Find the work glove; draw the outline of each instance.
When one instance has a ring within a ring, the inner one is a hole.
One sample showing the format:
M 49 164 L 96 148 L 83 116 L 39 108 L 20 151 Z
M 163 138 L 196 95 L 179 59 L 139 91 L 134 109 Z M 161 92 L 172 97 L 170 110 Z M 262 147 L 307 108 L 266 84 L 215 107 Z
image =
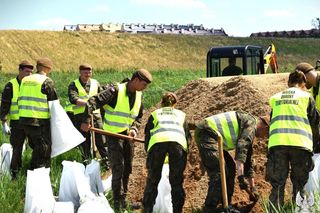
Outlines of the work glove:
M 3 124 L 3 129 L 2 127 L 3 134 L 10 135 L 11 133 L 11 132 L 10 128 L 6 122 L 4 123 Z
M 250 198 L 248 198 L 252 201 L 257 202 L 259 200 L 260 196 L 260 195 L 257 189 L 255 188 L 257 187 L 252 187 L 251 189 Z
M 244 175 L 240 175 L 239 177 L 238 175 L 238 180 L 240 189 L 243 190 L 250 188 L 249 187 L 249 182 L 245 179 Z

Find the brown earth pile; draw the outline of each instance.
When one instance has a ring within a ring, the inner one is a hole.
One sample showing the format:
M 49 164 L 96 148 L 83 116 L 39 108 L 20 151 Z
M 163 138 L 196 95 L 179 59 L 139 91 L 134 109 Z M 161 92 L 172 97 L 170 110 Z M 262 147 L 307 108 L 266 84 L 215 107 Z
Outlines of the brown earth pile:
M 247 76 L 241 77 L 202 79 L 189 82 L 188 84 L 176 91 L 179 101 L 177 108 L 183 110 L 187 115 L 187 119 L 191 124 L 195 124 L 204 118 L 218 113 L 235 110 L 236 111 L 242 110 L 250 113 L 256 116 L 268 114 L 270 111 L 268 104 L 268 100 L 270 96 L 286 88 L 287 74 L 282 74 L 278 75 Z M 194 209 L 201 209 L 206 196 L 208 180 L 207 176 L 201 172 L 200 165 L 200 159 L 197 147 L 192 141 L 188 158 L 188 162 L 185 174 L 185 180 L 184 185 L 186 193 L 186 199 L 184 208 L 184 212 L 190 212 Z M 136 147 L 133 165 L 133 173 L 130 180 L 129 193 L 129 197 L 132 202 L 141 202 L 147 174 L 145 163 L 146 155 L 142 144 L 137 144 Z M 267 147 L 266 148 L 266 140 L 256 140 L 254 144 L 254 161 L 255 179 L 257 187 L 263 198 L 266 198 L 270 190 L 270 186 L 264 179 L 264 175 Z M 248 194 L 240 190 L 236 182 L 235 192 L 232 203 L 237 206 L 244 212 L 263 212 L 262 203 L 262 199 L 256 203 L 250 202 Z M 159 106 L 159 104 L 144 114 L 144 125 L 152 110 Z M 144 132 L 142 128 L 139 132 Z

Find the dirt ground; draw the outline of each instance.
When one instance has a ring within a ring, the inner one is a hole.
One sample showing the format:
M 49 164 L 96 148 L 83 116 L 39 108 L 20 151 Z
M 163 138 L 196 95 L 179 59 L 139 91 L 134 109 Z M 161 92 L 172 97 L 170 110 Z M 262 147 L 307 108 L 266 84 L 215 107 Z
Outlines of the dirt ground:
M 248 112 L 256 116 L 270 114 L 270 109 L 268 105 L 268 100 L 271 96 L 287 87 L 287 82 L 288 74 L 269 74 L 257 76 L 224 77 L 194 80 L 189 83 L 175 92 L 179 98 L 179 102 L 177 108 L 184 111 L 187 115 L 187 119 L 191 124 L 195 124 L 204 118 L 218 113 L 235 110 L 240 111 L 240 110 Z M 184 207 L 184 212 L 192 212 L 192 209 L 201 209 L 204 202 L 207 191 L 208 183 L 207 175 L 202 173 L 200 169 L 200 159 L 198 150 L 193 141 L 190 148 L 187 167 L 184 174 L 185 176 L 184 186 L 186 193 L 186 199 Z M 146 155 L 142 144 L 136 144 L 135 155 L 133 165 L 133 174 L 131 175 L 129 189 L 129 201 L 141 203 L 147 174 L 145 166 Z M 263 198 L 267 198 L 271 187 L 264 179 L 267 148 L 267 142 L 265 138 L 264 140 L 256 140 L 254 143 L 254 159 L 255 181 L 258 189 Z M 262 199 L 256 203 L 249 202 L 249 197 L 245 191 L 241 191 L 236 182 L 235 192 L 233 197 L 232 204 L 236 205 L 242 212 L 263 212 L 262 203 Z M 146 112 L 143 119 L 145 124 L 150 114 L 158 105 Z M 143 137 L 144 124 L 140 131 L 140 137 Z

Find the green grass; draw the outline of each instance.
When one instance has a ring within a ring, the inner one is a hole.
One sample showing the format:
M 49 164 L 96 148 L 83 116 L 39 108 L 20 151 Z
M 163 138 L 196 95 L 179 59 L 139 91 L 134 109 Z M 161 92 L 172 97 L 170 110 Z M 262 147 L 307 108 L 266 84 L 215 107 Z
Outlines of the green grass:
M 170 69 L 177 70 L 204 70 L 206 66 L 206 55 L 210 47 L 216 46 L 239 45 L 249 44 L 262 46 L 266 51 L 266 47 L 273 41 L 277 49 L 278 62 L 281 73 L 287 69 L 291 70 L 296 64 L 302 61 L 308 62 L 313 64 L 319 58 L 320 38 L 249 38 L 206 36 L 172 35 L 136 34 L 111 34 L 100 32 L 70 32 L 7 30 L 0 30 L 0 62 L 3 72 L 15 72 L 20 61 L 24 59 L 29 59 L 34 63 L 37 58 L 46 56 L 53 60 L 55 70 L 73 71 L 78 69 L 79 64 L 86 62 L 91 64 L 94 69 L 111 69 L 123 71 L 139 68 L 145 68 L 149 70 L 166 70 Z

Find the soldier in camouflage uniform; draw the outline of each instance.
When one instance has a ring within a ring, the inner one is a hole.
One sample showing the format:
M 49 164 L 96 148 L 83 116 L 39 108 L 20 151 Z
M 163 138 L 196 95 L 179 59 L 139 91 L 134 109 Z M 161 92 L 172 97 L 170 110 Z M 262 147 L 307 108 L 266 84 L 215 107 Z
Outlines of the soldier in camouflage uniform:
M 86 139 L 80 146 L 82 153 L 83 160 L 86 162 L 93 157 L 90 152 L 91 142 L 91 133 L 82 131 L 80 127 L 83 120 L 83 115 L 88 98 L 102 91 L 102 87 L 100 85 L 98 81 L 92 78 L 92 65 L 85 63 L 79 66 L 79 70 L 80 74 L 79 78 L 71 82 L 68 87 L 68 92 L 69 100 L 72 105 L 73 109 L 73 121 L 75 126 Z M 105 141 L 105 136 L 95 132 L 95 143 L 100 155 L 102 159 L 101 164 L 102 168 L 109 170 L 109 165 L 107 149 L 104 147 Z M 93 114 L 94 127 L 101 129 L 103 128 L 102 118 L 100 110 L 96 110 Z
M 19 123 L 19 113 L 17 103 L 18 94 L 21 81 L 24 77 L 32 74 L 33 69 L 33 65 L 27 60 L 23 60 L 19 65 L 19 74 L 16 78 L 12 79 L 6 84 L 2 93 L 0 111 L 0 118 L 2 122 L 4 133 L 9 134 L 10 136 L 10 144 L 12 145 L 13 151 L 10 167 L 12 178 L 15 179 L 18 172 L 22 165 L 22 153 L 24 142 L 26 138 L 26 135 L 22 127 Z M 7 123 L 8 119 L 10 122 L 10 129 Z
M 266 179 L 271 183 L 272 187 L 271 193 L 269 199 L 273 206 L 270 206 L 270 211 L 273 212 L 274 208 L 278 209 L 282 207 L 284 203 L 284 192 L 286 180 L 290 171 L 290 176 L 293 187 L 292 200 L 294 202 L 298 192 L 303 193 L 303 188 L 307 181 L 309 176 L 309 172 L 313 170 L 312 152 L 314 144 L 320 143 L 317 141 L 313 141 L 313 131 L 319 131 L 319 113 L 316 109 L 314 100 L 306 90 L 306 78 L 304 73 L 297 68 L 294 72 L 290 73 L 288 82 L 289 88 L 271 97 L 269 102 L 272 108 L 270 130 L 270 135 L 268 143 L 268 159 L 266 167 Z
M 136 137 L 140 126 L 143 113 L 142 92 L 152 81 L 152 75 L 146 69 L 139 69 L 133 74 L 131 79 L 125 79 L 122 83 L 115 85 L 110 85 L 104 88 L 104 90 L 89 99 L 84 114 L 84 121 L 81 125 L 81 129 L 84 131 L 89 131 L 89 116 L 97 109 L 104 108 L 105 110 L 103 129 L 115 133 Z M 134 144 L 127 140 L 116 138 L 118 137 L 107 136 L 107 141 L 112 173 L 112 188 L 114 203 L 114 209 L 126 208 L 126 197 L 128 189 L 128 185 L 129 177 L 132 171 L 132 163 L 134 151 Z
M 51 60 L 47 58 L 41 58 L 37 60 L 37 73 L 33 74 L 22 79 L 18 100 L 19 114 L 19 120 L 29 140 L 29 145 L 33 150 L 30 169 L 34 169 L 42 167 L 50 167 L 51 161 L 51 149 L 52 143 L 51 139 L 50 118 L 50 113 L 48 103 L 48 101 L 52 101 L 58 99 L 53 80 L 46 76 L 52 71 L 53 64 Z
M 204 212 L 215 212 L 218 204 L 222 202 L 222 191 L 220 174 L 218 148 L 217 138 L 219 134 L 222 136 L 223 142 L 227 188 L 228 201 L 231 203 L 231 199 L 234 191 L 234 180 L 237 172 L 240 189 L 250 189 L 256 200 L 259 196 L 257 190 L 254 185 L 252 160 L 253 142 L 255 137 L 265 137 L 268 133 L 268 117 L 262 117 L 256 118 L 248 113 L 231 111 L 231 112 L 222 113 L 207 118 L 196 125 L 195 136 L 195 140 L 197 144 L 203 165 L 205 168 L 209 177 L 209 186 L 206 199 L 205 201 Z M 235 150 L 235 161 L 228 152 L 230 150 Z M 229 208 L 229 212 L 240 212 L 230 205 Z
M 319 72 L 317 72 L 313 66 L 308 63 L 302 62 L 303 63 L 299 63 L 296 67 L 296 70 L 302 71 L 306 77 L 307 83 L 306 81 L 306 86 L 310 93 L 313 97 L 314 98 L 316 107 L 319 112 L 320 108 L 320 91 L 319 93 L 320 87 L 320 77 Z M 320 143 L 316 143 L 320 140 L 320 136 L 317 130 L 317 126 L 315 129 L 312 129 L 313 133 L 313 141 L 315 142 L 313 145 L 313 149 L 314 153 L 320 153 Z
M 173 93 L 165 93 L 162 99 L 161 104 L 162 108 L 155 110 L 149 118 L 145 128 L 145 150 L 148 152 L 147 161 L 148 176 L 143 199 L 144 213 L 152 213 L 155 202 L 158 192 L 157 188 L 161 178 L 163 164 L 167 154 L 169 157 L 169 166 L 170 168 L 169 179 L 172 190 L 171 191 L 173 210 L 174 213 L 181 213 L 183 208 L 185 197 L 185 193 L 183 187 L 183 173 L 185 169 L 187 161 L 188 144 L 191 142 L 191 136 L 186 119 L 185 113 L 174 108 L 177 102 L 177 96 Z

